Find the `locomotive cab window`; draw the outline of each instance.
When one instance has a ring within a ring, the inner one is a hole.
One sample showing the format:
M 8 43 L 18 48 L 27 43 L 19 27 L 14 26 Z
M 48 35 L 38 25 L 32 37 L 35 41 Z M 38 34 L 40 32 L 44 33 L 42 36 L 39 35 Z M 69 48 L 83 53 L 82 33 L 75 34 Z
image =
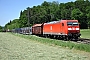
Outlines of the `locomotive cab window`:
M 73 26 L 78 26 L 78 22 L 73 22 Z
M 70 26 L 78 26 L 78 22 L 67 22 L 67 25 Z
M 62 23 L 62 26 L 64 26 L 64 23 Z
M 72 26 L 72 22 L 67 22 L 68 27 L 69 26 Z

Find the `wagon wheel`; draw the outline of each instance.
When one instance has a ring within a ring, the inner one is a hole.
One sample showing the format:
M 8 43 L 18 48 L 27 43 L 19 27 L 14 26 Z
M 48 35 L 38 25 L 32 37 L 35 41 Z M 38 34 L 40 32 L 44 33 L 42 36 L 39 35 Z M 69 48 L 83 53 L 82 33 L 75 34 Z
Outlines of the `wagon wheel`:
M 65 42 L 66 41 L 70 39 L 67 37 L 64 38 Z

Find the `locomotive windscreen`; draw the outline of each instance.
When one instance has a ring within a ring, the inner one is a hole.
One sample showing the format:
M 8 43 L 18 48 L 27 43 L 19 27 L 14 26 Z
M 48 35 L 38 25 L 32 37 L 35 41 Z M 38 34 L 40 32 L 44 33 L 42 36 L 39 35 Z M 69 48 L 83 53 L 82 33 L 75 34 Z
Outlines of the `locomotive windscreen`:
M 78 26 L 78 22 L 67 22 L 67 25 L 70 26 Z

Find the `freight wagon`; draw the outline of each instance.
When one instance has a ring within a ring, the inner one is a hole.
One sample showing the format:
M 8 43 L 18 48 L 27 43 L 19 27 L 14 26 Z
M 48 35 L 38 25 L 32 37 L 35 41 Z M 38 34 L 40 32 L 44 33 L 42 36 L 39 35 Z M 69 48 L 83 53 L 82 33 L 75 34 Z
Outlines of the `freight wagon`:
M 32 34 L 38 35 L 42 35 L 43 33 L 43 24 L 36 24 L 32 26 Z
M 12 29 L 13 34 L 14 33 L 18 33 L 27 35 L 32 34 L 32 27 L 23 27 L 25 28 L 20 28 Z

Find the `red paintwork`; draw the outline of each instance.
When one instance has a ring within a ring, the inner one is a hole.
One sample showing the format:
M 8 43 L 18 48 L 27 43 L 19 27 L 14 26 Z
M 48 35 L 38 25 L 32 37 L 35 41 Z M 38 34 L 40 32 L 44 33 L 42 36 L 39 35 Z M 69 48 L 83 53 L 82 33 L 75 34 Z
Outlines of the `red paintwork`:
M 71 33 L 77 33 L 78 32 L 79 34 L 80 30 L 81 29 L 77 30 L 75 29 L 80 27 L 78 26 L 67 26 L 67 22 L 78 22 L 78 20 L 62 20 L 60 21 L 59 21 L 55 23 L 44 23 L 43 28 L 43 34 L 48 34 L 61 35 L 66 35 L 70 32 Z M 68 30 L 68 28 L 71 28 L 73 30 Z

